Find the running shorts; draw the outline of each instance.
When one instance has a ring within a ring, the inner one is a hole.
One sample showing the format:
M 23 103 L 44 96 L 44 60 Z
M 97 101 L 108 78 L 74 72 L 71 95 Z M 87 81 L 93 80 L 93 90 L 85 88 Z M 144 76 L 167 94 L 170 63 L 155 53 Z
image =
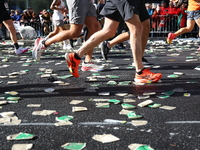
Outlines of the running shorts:
M 125 21 L 129 19 L 134 15 L 132 14 L 138 14 L 141 21 L 142 22 L 150 18 L 145 6 L 145 0 L 118 0 L 116 3 L 116 0 L 107 0 L 107 1 L 102 11 L 101 10 L 101 15 L 105 15 L 104 16 L 116 21 L 120 22 L 121 19 L 124 19 Z
M 200 18 L 200 10 L 196 10 L 198 11 L 188 11 L 187 18 L 187 20 L 196 20 Z
M 56 26 L 61 27 L 59 26 L 64 26 L 64 21 L 62 20 L 53 20 L 53 25 Z
M 2 23 L 4 21 L 11 19 L 11 18 L 5 7 L 3 2 L 1 0 L 0 3 L 0 23 Z
M 94 5 L 90 0 L 66 0 L 68 8 L 69 17 L 69 21 L 70 23 L 79 24 L 84 24 L 85 22 L 86 17 L 90 17 L 92 16 L 97 17 L 97 13 Z

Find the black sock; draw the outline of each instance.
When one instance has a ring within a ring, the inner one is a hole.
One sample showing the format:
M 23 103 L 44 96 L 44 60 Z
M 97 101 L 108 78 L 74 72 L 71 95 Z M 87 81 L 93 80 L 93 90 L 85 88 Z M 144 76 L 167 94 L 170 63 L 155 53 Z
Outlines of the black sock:
M 77 55 L 79 54 L 75 53 L 75 56 L 74 54 L 75 59 L 80 60 L 82 59 Z
M 144 72 L 142 71 L 146 69 L 144 68 L 140 71 L 136 73 L 139 75 L 140 75 Z
M 14 43 L 15 50 L 16 49 L 20 48 L 19 47 L 18 43 Z
M 73 49 L 74 47 L 73 42 L 75 41 L 72 39 L 70 39 L 70 44 Z
M 42 43 L 46 48 L 47 46 L 45 44 L 46 40 L 43 40 Z

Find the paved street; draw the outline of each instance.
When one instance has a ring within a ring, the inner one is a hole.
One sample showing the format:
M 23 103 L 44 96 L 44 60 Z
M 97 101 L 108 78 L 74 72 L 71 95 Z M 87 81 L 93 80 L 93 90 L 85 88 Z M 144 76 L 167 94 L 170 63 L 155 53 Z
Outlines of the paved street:
M 105 65 L 105 70 L 97 73 L 80 71 L 80 78 L 72 77 L 69 72 L 63 56 L 65 52 L 62 48 L 59 43 L 53 45 L 43 54 L 40 62 L 35 62 L 32 58 L 31 50 L 35 41 L 19 42 L 31 48 L 29 52 L 16 56 L 8 40 L 6 44 L 1 43 L 0 48 L 0 103 L 6 100 L 6 104 L 0 105 L 0 149 L 5 150 L 10 150 L 14 144 L 33 144 L 32 150 L 63 150 L 62 145 L 72 142 L 79 143 L 86 143 L 84 150 L 129 150 L 128 145 L 136 143 L 149 145 L 156 150 L 200 150 L 200 88 L 199 84 L 200 76 L 200 69 L 198 68 L 200 61 L 200 51 L 197 50 L 200 45 L 198 39 L 179 39 L 169 46 L 163 39 L 150 39 L 146 49 L 145 58 L 150 62 L 155 64 L 152 67 L 152 72 L 159 72 L 163 74 L 162 80 L 158 83 L 150 83 L 143 85 L 135 85 L 134 80 L 134 69 L 132 66 L 132 54 L 127 41 L 125 44 L 127 49 L 123 50 L 111 50 L 107 62 L 101 59 L 100 49 L 96 47 L 94 53 L 95 60 L 100 63 Z M 126 114 L 122 114 L 122 104 L 129 104 L 136 107 L 128 110 L 142 116 L 141 118 L 135 119 L 130 119 Z M 35 135 L 34 139 L 16 140 L 7 140 L 7 136 L 20 133 L 21 132 Z M 96 135 L 102 135 L 104 134 L 111 134 L 119 139 L 116 141 L 105 143 L 92 139 Z M 74 117 L 70 121 L 71 125 L 65 125 L 57 126 L 54 124 L 59 122 L 56 118 L 69 115 Z M 152 100 L 154 104 L 162 104 L 157 108 L 152 108 L 148 106 L 143 107 L 139 107 L 138 104 L 147 100 Z M 4 112 L 14 112 L 15 118 L 3 117 Z M 44 110 L 49 110 L 50 113 L 42 116 L 37 113 Z M 13 97 L 5 93 L 15 91 L 19 93 Z M 78 111 L 72 111 L 77 107 L 83 107 L 88 110 Z M 136 121 L 147 121 L 143 124 L 139 125 L 135 125 Z M 72 104 L 73 100 L 83 100 L 78 104 Z M 55 90 L 51 92 L 45 92 L 46 88 Z M 119 100 L 119 102 L 113 101 L 114 100 Z

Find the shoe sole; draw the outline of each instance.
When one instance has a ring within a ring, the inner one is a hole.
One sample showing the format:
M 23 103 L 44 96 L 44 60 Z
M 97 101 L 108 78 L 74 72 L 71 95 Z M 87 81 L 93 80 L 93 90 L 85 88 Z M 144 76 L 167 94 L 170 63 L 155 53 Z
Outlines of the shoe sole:
M 104 60 L 107 60 L 107 54 L 105 54 L 104 50 L 103 50 L 105 46 L 104 42 L 103 44 L 102 42 L 101 49 L 101 54 Z
M 37 49 L 38 49 L 40 38 L 38 38 L 35 40 L 34 47 L 32 53 L 33 58 L 36 59 L 36 54 L 35 54 Z M 37 46 L 36 47 L 36 45 L 37 45 Z
M 152 80 L 140 79 L 135 79 L 133 80 L 137 83 L 153 83 L 153 81 Z
M 71 59 L 70 61 L 69 54 L 67 52 L 65 55 L 65 59 L 69 69 L 70 73 L 75 77 L 79 77 L 79 75 L 75 75 L 72 68 L 71 69 L 72 64 Z
M 167 43 L 170 44 L 171 44 L 173 40 L 167 38 Z
M 28 47 L 27 49 L 23 50 L 21 54 L 27 52 L 28 51 Z
M 84 71 L 96 72 L 100 72 L 104 70 L 102 69 L 97 70 L 95 69 L 86 67 L 83 69 L 82 67 L 81 70 Z
M 137 83 L 153 83 L 158 82 L 162 77 L 162 73 L 159 77 L 158 75 L 157 78 L 153 80 L 141 79 L 136 79 L 136 78 L 133 80 Z
M 174 39 L 175 38 L 171 38 L 169 37 L 173 34 L 171 33 L 169 33 L 167 39 L 167 43 L 170 44 L 171 44 Z
M 22 51 L 20 52 L 22 53 L 17 53 L 16 51 L 17 56 L 18 55 L 22 54 L 28 51 L 28 48 L 27 48 Z

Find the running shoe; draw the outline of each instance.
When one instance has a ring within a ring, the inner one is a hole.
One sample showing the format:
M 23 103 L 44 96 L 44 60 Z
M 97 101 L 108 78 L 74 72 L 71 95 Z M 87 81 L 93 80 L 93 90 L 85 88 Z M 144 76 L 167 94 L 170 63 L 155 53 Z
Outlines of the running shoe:
M 73 49 L 71 45 L 69 44 L 64 44 L 63 47 L 64 50 L 69 50 Z
M 153 66 L 154 64 L 149 62 L 146 58 L 142 57 L 142 61 L 143 65 L 148 65 Z M 135 66 L 135 63 L 133 61 L 132 66 Z
M 103 71 L 104 70 L 104 66 L 95 64 L 91 62 L 85 63 L 84 61 L 82 64 L 81 70 L 84 71 L 97 72 Z
M 73 44 L 76 46 L 80 46 L 82 44 L 82 40 L 79 38 L 77 38 L 76 42 Z
M 20 47 L 17 49 L 15 49 L 15 53 L 18 55 L 24 53 L 28 51 L 28 48 L 24 48 Z
M 44 45 L 43 43 L 42 45 L 42 41 L 45 39 L 37 38 L 35 41 L 35 42 L 32 53 L 33 58 L 37 61 L 40 61 L 41 56 L 44 51 L 46 48 Z
M 152 83 L 157 82 L 162 78 L 162 74 L 160 73 L 154 73 L 149 70 L 151 69 L 144 69 L 141 75 L 138 75 L 136 72 L 135 76 L 135 80 L 134 78 L 135 82 L 140 83 Z
M 101 45 L 101 52 L 103 59 L 107 60 L 107 56 L 110 50 L 111 49 L 107 46 L 108 42 L 109 41 L 104 41 Z
M 80 65 L 80 60 L 75 59 L 75 56 L 74 58 L 75 53 L 66 53 L 65 56 L 66 63 L 68 64 L 68 67 L 71 74 L 75 77 L 79 77 L 78 69 L 79 63 Z
M 173 39 L 177 38 L 176 37 L 176 34 L 172 33 L 169 33 L 167 39 L 167 43 L 170 44 L 172 43 Z
M 122 50 L 126 48 L 124 47 L 123 43 L 120 43 L 116 45 L 115 44 L 114 49 L 118 50 Z

